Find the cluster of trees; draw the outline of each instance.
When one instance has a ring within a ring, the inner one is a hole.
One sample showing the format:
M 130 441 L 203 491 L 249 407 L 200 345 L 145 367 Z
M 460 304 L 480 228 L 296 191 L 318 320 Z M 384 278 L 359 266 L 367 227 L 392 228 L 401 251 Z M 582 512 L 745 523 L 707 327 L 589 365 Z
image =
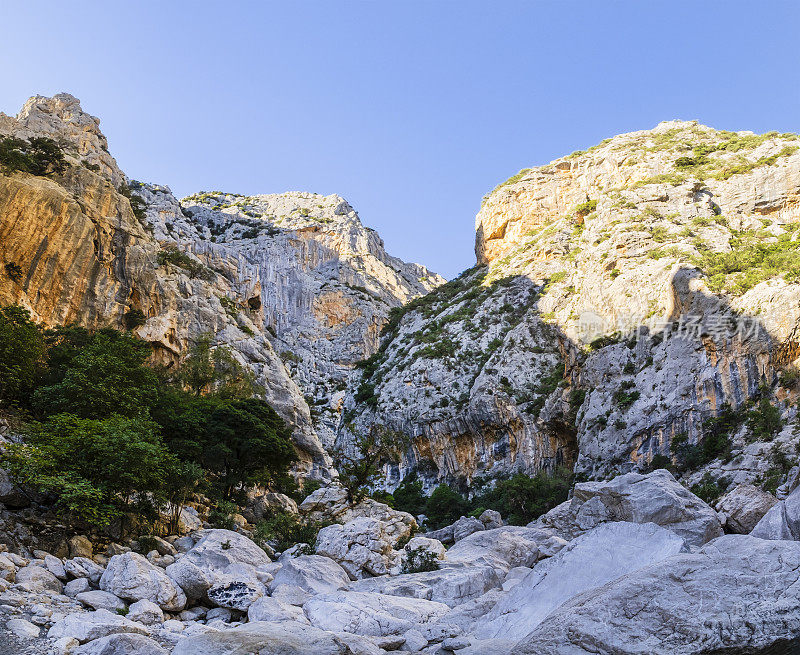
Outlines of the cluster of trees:
M 263 484 L 288 491 L 294 483 L 287 471 L 295 456 L 288 427 L 268 404 L 259 398 L 253 376 L 223 347 L 213 348 L 210 336 L 200 339 L 179 370 L 158 369 L 149 365 L 150 346 L 130 334 L 112 329 L 90 331 L 73 325 L 45 331 L 22 307 L 0 307 L 0 405 L 24 417 L 24 441 L 6 446 L 0 454 L 0 462 L 20 484 L 44 494 L 68 520 L 112 527 L 124 532 L 131 524 L 154 521 L 167 509 L 175 522 L 181 505 L 193 493 L 203 493 L 214 502 L 237 500 L 247 484 Z
M 7 173 L 18 171 L 26 172 L 39 176 L 63 172 L 68 166 L 61 149 L 55 141 L 47 137 L 33 137 L 27 140 L 13 137 L 0 137 L 0 171 Z
M 378 499 L 389 504 L 395 508 L 415 515 L 424 514 L 427 518 L 427 528 L 437 529 L 452 523 L 462 516 L 478 516 L 487 509 L 499 511 L 505 520 L 512 525 L 525 525 L 567 499 L 573 481 L 571 472 L 565 468 L 558 468 L 551 474 L 541 472 L 533 476 L 519 473 L 505 479 L 496 480 L 493 485 L 473 485 L 479 489 L 469 497 L 462 494 L 445 484 L 441 484 L 428 496 L 424 496 L 422 483 L 413 476 L 408 476 L 392 494 L 381 494 Z

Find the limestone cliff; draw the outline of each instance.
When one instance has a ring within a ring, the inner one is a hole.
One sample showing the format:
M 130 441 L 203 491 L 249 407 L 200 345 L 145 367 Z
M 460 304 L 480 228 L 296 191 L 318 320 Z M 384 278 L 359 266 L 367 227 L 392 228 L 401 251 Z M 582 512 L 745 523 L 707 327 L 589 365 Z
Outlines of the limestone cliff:
M 132 182 L 120 171 L 95 118 L 83 112 L 77 99 L 65 93 L 52 98 L 32 97 L 15 118 L 0 114 L 0 136 L 50 137 L 60 145 L 69 165 L 63 173 L 42 177 L 20 172 L 0 174 L 0 304 L 21 303 L 46 325 L 77 323 L 89 327 L 122 326 L 126 312 L 140 309 L 148 320 L 135 332 L 153 344 L 156 360 L 175 364 L 200 335 L 211 332 L 217 344 L 229 345 L 240 360 L 254 371 L 267 399 L 292 426 L 303 472 L 323 477 L 331 476 L 331 462 L 320 440 L 337 420 L 337 401 L 330 402 L 333 389 L 342 387 L 348 370 L 377 347 L 377 336 L 390 308 L 433 288 L 442 280 L 422 267 L 389 257 L 376 233 L 362 226 L 352 208 L 341 198 L 299 194 L 254 197 L 243 207 L 241 197 L 202 195 L 187 200 L 183 208 L 167 187 Z M 315 424 L 303 393 L 328 409 Z
M 408 311 L 390 326 L 379 353 L 369 361 L 346 403 L 347 413 L 338 437 L 342 446 L 366 430 L 389 430 L 408 443 L 399 465 L 386 466 L 388 487 L 415 469 L 428 484 L 569 464 L 583 477 L 601 477 L 648 466 L 656 454 L 674 460 L 680 444 L 691 446 L 705 441 L 704 421 L 719 414 L 725 402 L 737 409 L 761 393 L 771 395 L 786 419 L 794 420 L 791 365 L 796 357 L 800 319 L 800 155 L 797 135 L 720 132 L 693 122 L 673 121 L 650 130 L 622 135 L 544 166 L 524 170 L 488 194 L 476 219 L 476 268 L 407 307 Z M 715 464 L 733 475 L 752 479 L 769 469 L 768 444 L 747 444 L 739 433 L 728 461 Z M 791 454 L 795 438 L 787 428 L 776 439 L 776 448 Z

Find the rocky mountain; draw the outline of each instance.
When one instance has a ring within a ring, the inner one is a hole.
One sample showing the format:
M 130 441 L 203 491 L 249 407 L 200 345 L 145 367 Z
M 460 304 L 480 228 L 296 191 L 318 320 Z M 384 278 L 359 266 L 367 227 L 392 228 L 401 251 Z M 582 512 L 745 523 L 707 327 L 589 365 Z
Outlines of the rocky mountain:
M 51 326 L 75 322 L 88 327 L 123 326 L 132 312 L 142 312 L 146 320 L 134 332 L 154 345 L 156 360 L 173 365 L 201 335 L 211 332 L 215 344 L 229 346 L 241 362 L 254 371 L 267 399 L 292 426 L 302 472 L 322 478 L 331 477 L 331 462 L 322 443 L 331 441 L 348 372 L 354 363 L 375 352 L 378 334 L 391 309 L 436 287 L 444 280 L 420 265 L 408 264 L 387 254 L 377 233 L 362 225 L 356 213 L 341 197 L 299 193 L 249 197 L 205 192 L 179 202 L 167 187 L 128 180 L 111 155 L 97 119 L 84 112 L 76 98 L 62 93 L 52 98 L 32 97 L 15 118 L 0 114 L 0 136 L 53 138 L 69 163 L 63 172 L 47 177 L 18 173 L 0 175 L 0 255 L 4 268 L 0 277 L 0 303 L 25 305 L 37 320 Z
M 521 171 L 486 195 L 476 219 L 476 267 L 407 306 L 388 323 L 380 350 L 364 364 L 349 396 L 338 440 L 345 447 L 369 431 L 387 432 L 404 445 L 399 463 L 386 465 L 386 484 L 390 489 L 411 472 L 419 474 L 428 488 L 442 480 L 456 483 L 568 465 L 581 478 L 601 478 L 669 463 L 678 466 L 694 484 L 707 472 L 733 483 L 783 484 L 796 456 L 795 362 L 800 329 L 800 136 L 718 131 L 694 122 L 669 121 L 649 130 L 621 135 L 543 166 Z

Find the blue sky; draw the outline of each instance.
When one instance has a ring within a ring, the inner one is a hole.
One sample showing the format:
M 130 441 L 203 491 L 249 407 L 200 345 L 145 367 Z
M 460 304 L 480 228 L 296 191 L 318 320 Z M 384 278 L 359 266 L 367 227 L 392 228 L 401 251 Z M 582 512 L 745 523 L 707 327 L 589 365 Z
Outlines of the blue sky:
M 0 11 L 6 26 L 0 46 L 0 110 L 14 114 L 29 95 L 69 91 L 81 99 L 84 109 L 100 117 L 113 154 L 130 177 L 169 185 L 178 196 L 212 188 L 247 194 L 302 190 L 346 196 L 366 224 L 379 230 L 392 254 L 425 264 L 449 278 L 473 264 L 474 220 L 482 194 L 521 168 L 540 164 L 622 132 L 649 128 L 668 118 L 694 119 L 725 130 L 800 131 L 800 2 L 614 1 L 501 2 L 445 1 L 195 2 L 3 2 Z

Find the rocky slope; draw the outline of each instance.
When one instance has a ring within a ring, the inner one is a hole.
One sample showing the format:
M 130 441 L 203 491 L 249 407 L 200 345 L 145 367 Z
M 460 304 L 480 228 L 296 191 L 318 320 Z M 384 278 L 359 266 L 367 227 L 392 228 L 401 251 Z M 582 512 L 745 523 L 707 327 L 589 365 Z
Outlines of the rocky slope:
M 800 141 L 796 135 L 722 132 L 691 122 L 663 122 L 653 130 L 625 134 L 540 167 L 522 171 L 487 195 L 476 219 L 476 267 L 426 297 L 409 304 L 404 314 L 388 326 L 385 340 L 345 402 L 347 410 L 338 440 L 344 445 L 368 430 L 387 430 L 409 443 L 398 465 L 386 465 L 386 483 L 390 488 L 411 471 L 419 472 L 429 487 L 438 480 L 461 481 L 519 470 L 531 472 L 563 463 L 574 467 L 579 476 L 598 478 L 649 466 L 654 457 L 675 463 L 695 445 L 701 450 L 711 427 L 707 420 L 724 413 L 725 405 L 743 410 L 761 394 L 781 410 L 783 424 L 795 422 L 794 363 L 800 325 L 800 255 L 797 238 L 800 225 Z M 740 419 L 731 433 L 733 451 L 707 469 L 736 482 L 786 480 L 787 460 L 796 460 L 794 431 L 789 425 L 770 443 L 756 439 Z
M 300 505 L 300 513 L 332 522 L 320 531 L 316 544 L 268 554 L 240 532 L 210 528 L 151 540 L 146 555 L 139 554 L 144 542 L 112 543 L 95 550 L 85 537 L 75 537 L 56 555 L 43 551 L 0 553 L 0 641 L 11 655 L 38 653 L 52 655 L 226 655 L 237 653 L 376 655 L 397 651 L 425 655 L 506 655 L 528 653 L 630 655 L 645 653 L 697 655 L 726 652 L 771 654 L 796 652 L 800 639 L 800 543 L 788 537 L 800 527 L 800 489 L 791 494 L 781 506 L 752 513 L 734 509 L 724 517 L 729 524 L 739 524 L 745 515 L 758 521 L 752 534 L 723 535 L 718 513 L 685 489 L 665 470 L 646 475 L 628 474 L 610 481 L 577 484 L 574 497 L 527 526 L 505 526 L 496 511 L 470 522 L 462 517 L 450 549 L 429 536 L 412 536 L 414 518 L 369 499 L 349 506 L 344 489 L 333 485 L 315 491 Z
M 303 472 L 322 477 L 331 476 L 331 462 L 319 438 L 331 441 L 345 378 L 352 364 L 375 351 L 378 333 L 391 308 L 432 289 L 443 280 L 423 267 L 388 256 L 378 235 L 362 225 L 353 209 L 340 197 L 298 193 L 247 198 L 222 194 L 200 194 L 180 204 L 167 187 L 129 181 L 111 156 L 97 119 L 85 113 L 74 96 L 60 94 L 52 98 L 32 97 L 15 118 L 0 114 L 0 135 L 24 138 L 47 136 L 59 143 L 70 164 L 62 174 L 43 177 L 18 172 L 0 176 L 0 256 L 5 267 L 0 276 L 0 302 L 26 305 L 36 319 L 50 325 L 74 322 L 90 327 L 123 325 L 126 313 L 141 310 L 147 319 L 135 332 L 155 346 L 155 357 L 165 363 L 178 362 L 192 342 L 205 333 L 213 333 L 215 343 L 230 346 L 240 360 L 254 371 L 267 399 L 292 426 Z

